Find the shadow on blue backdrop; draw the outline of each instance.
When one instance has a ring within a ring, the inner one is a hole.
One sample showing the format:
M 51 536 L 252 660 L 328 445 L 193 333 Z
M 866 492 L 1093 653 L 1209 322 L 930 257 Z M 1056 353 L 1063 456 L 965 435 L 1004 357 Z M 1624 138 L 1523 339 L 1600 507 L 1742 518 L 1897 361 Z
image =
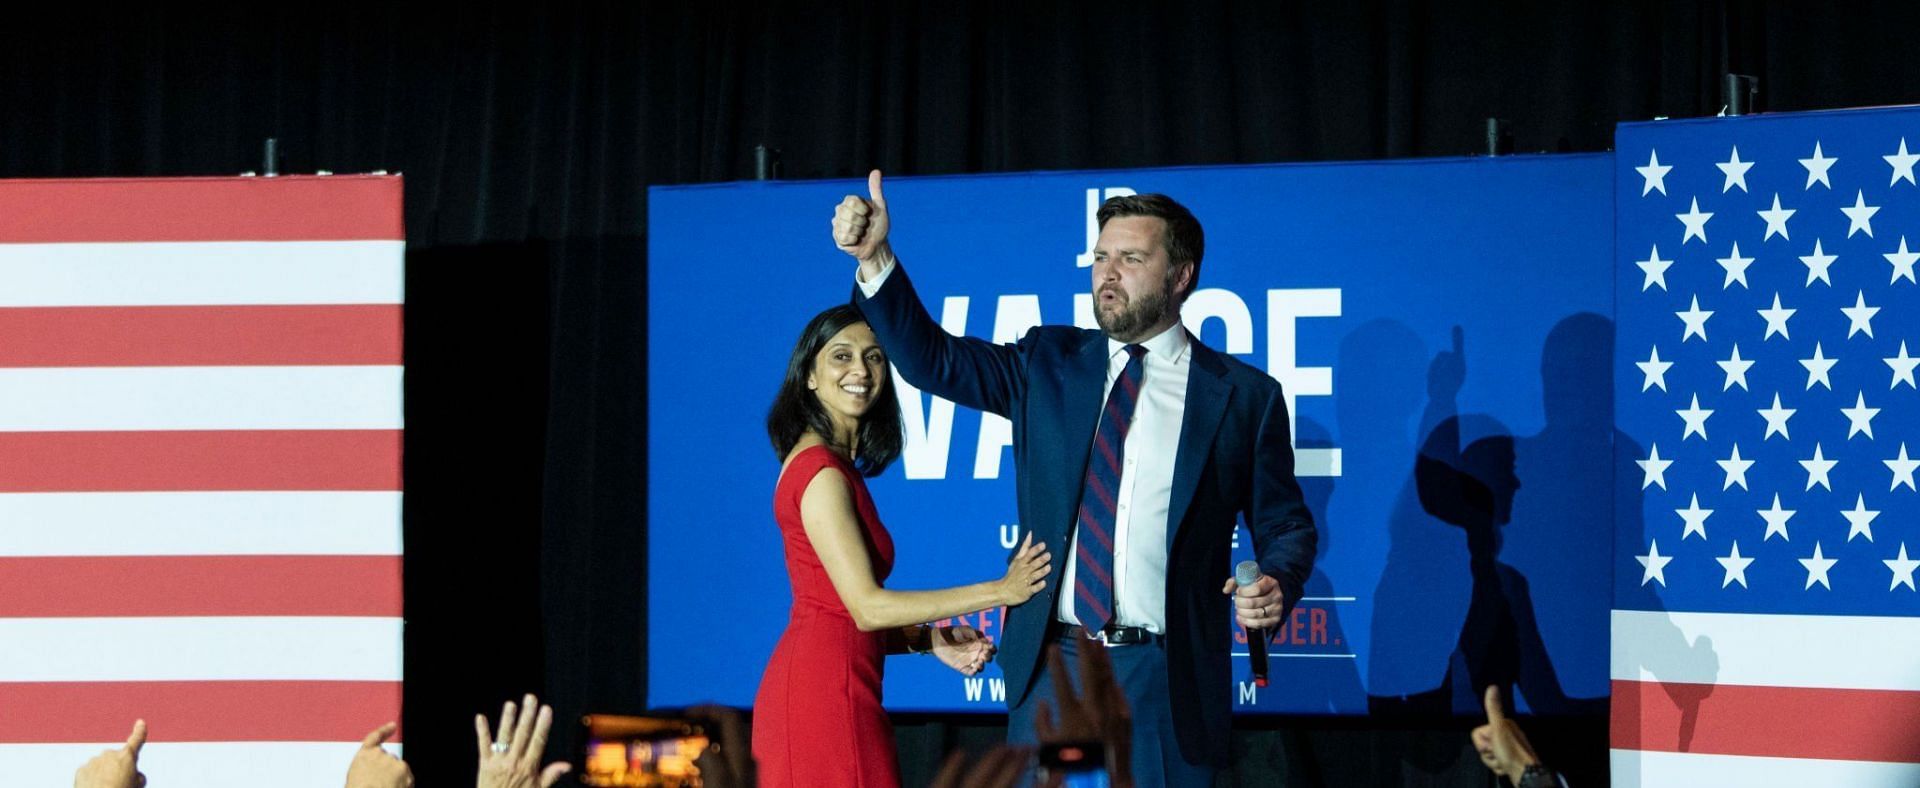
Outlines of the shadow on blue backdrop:
M 1459 412 L 1458 395 L 1472 371 L 1471 341 L 1456 327 L 1449 347 L 1427 361 L 1418 433 L 1424 438 L 1400 471 L 1404 478 L 1390 521 L 1390 547 L 1376 598 L 1369 708 L 1378 717 L 1429 717 L 1477 712 L 1486 687 L 1497 686 L 1520 707 L 1541 714 L 1590 715 L 1606 711 L 1605 681 L 1607 652 L 1599 649 L 1551 653 L 1541 631 L 1548 625 L 1576 635 L 1607 630 L 1608 600 L 1592 598 L 1591 589 L 1611 582 L 1607 563 L 1593 556 L 1611 556 L 1612 476 L 1596 459 L 1612 457 L 1611 320 L 1582 312 L 1555 325 L 1540 353 L 1545 426 L 1535 435 L 1519 437 L 1492 415 Z M 1391 347 L 1402 377 L 1417 346 L 1409 333 L 1390 324 L 1375 329 L 1380 344 Z M 1409 409 L 1411 381 L 1393 398 L 1354 407 Z M 1542 611 L 1535 604 L 1537 585 L 1559 602 Z M 1562 674 L 1589 678 L 1572 684 Z

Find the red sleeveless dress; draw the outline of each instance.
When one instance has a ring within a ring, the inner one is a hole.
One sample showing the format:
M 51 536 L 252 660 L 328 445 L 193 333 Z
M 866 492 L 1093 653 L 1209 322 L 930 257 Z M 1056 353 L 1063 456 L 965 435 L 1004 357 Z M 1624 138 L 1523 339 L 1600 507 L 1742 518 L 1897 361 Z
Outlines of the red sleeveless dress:
M 891 538 L 881 523 L 862 477 L 847 460 L 821 445 L 802 450 L 789 463 L 774 493 L 774 513 L 782 535 L 793 597 L 789 622 L 765 671 L 756 696 L 753 719 L 753 747 L 761 788 L 833 786 L 851 788 L 896 788 L 900 778 L 891 724 L 880 703 L 886 633 L 860 631 L 841 601 L 803 528 L 799 504 L 806 487 L 821 473 L 840 473 L 850 486 L 877 582 L 883 582 L 891 570 L 895 553 Z

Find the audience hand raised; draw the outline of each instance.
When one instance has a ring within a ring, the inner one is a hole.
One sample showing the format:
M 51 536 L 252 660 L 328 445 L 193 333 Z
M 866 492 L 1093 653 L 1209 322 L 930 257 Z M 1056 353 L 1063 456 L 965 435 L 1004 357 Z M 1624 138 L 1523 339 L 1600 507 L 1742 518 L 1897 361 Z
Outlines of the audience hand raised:
M 105 751 L 87 762 L 75 773 L 74 788 L 140 788 L 146 785 L 146 779 L 137 769 L 138 757 L 147 737 L 147 726 L 143 719 L 134 723 L 131 734 L 122 748 Z
M 1004 745 L 995 746 L 976 761 L 972 761 L 965 750 L 956 750 L 947 757 L 942 768 L 931 784 L 931 788 L 1014 788 L 1032 757 L 1032 749 Z
M 1541 763 L 1517 723 L 1505 716 L 1499 686 L 1488 686 L 1484 698 L 1489 723 L 1475 728 L 1471 733 L 1471 740 L 1482 761 L 1489 769 L 1519 785 L 1527 768 Z
M 487 719 L 482 715 L 475 715 L 475 727 L 479 758 L 479 771 L 475 788 L 549 788 L 572 768 L 567 762 L 556 762 L 541 770 L 540 764 L 552 722 L 552 708 L 539 704 L 535 696 L 530 693 L 525 696 L 523 705 L 518 708 L 510 701 L 503 706 L 497 739 L 490 735 Z
M 1110 659 L 1104 647 L 1089 643 L 1078 650 L 1080 692 L 1075 692 L 1057 646 L 1047 646 L 1048 671 L 1054 687 L 1054 705 L 1043 699 L 1036 704 L 1034 724 L 1038 739 L 1043 743 L 1102 742 L 1105 746 L 1105 762 L 1111 786 L 1129 788 L 1133 785 L 1130 767 L 1132 730 L 1131 711 L 1123 691 L 1115 680 Z M 1053 712 L 1055 703 L 1058 708 L 1057 720 Z
M 407 764 L 384 749 L 381 745 L 392 737 L 397 730 L 397 724 L 389 722 L 365 736 L 350 765 L 346 781 L 347 788 L 408 788 L 414 785 L 414 779 Z

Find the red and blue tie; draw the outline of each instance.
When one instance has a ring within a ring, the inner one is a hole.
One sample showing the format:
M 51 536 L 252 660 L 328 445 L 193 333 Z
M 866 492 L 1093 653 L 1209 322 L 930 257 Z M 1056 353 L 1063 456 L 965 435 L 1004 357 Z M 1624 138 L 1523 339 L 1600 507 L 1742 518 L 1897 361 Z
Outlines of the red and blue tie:
M 1102 411 L 1086 473 L 1078 514 L 1079 539 L 1076 552 L 1075 613 L 1082 627 L 1091 632 L 1102 630 L 1114 618 L 1114 539 L 1117 516 L 1117 498 L 1123 465 L 1125 441 L 1140 392 L 1146 349 L 1139 345 L 1127 345 L 1125 349 L 1131 358 L 1112 387 Z

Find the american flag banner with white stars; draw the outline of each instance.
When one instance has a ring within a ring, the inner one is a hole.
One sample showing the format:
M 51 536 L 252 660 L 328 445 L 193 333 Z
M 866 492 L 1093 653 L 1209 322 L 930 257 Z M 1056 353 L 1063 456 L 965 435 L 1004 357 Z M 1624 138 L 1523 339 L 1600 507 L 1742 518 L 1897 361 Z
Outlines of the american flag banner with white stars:
M 1617 452 L 1630 453 L 1640 472 L 1620 481 L 1612 626 L 1612 763 L 1614 785 L 1920 785 L 1920 488 L 1920 282 L 1915 279 L 1920 256 L 1920 109 L 1901 108 L 1623 125 L 1617 135 Z

